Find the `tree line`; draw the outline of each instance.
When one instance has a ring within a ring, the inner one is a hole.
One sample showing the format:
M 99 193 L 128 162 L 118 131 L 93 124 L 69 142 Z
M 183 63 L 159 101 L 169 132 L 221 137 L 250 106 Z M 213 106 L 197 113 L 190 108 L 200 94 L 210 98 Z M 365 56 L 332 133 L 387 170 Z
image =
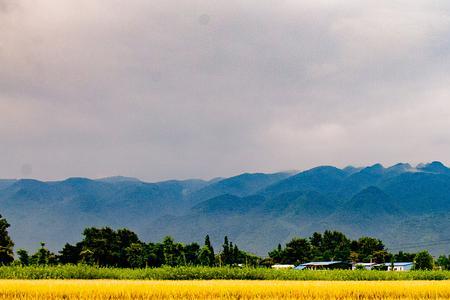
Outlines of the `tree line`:
M 450 270 L 450 256 L 440 256 L 436 262 L 427 250 L 416 253 L 409 253 L 401 251 L 395 254 L 389 252 L 381 240 L 371 237 L 362 237 L 357 240 L 348 239 L 342 232 L 326 230 L 323 234 L 316 232 L 309 238 L 294 238 L 283 247 L 279 244 L 277 248 L 269 252 L 269 258 L 265 258 L 265 263 L 269 265 L 275 263 L 288 264 L 292 264 L 296 265 L 312 261 L 342 261 L 383 264 L 383 263 L 406 262 L 415 262 L 415 269 L 433 269 L 435 264 L 439 267 L 446 270 Z
M 84 264 L 108 267 L 135 268 L 170 266 L 236 266 L 240 265 L 253 266 L 270 266 L 274 264 L 292 264 L 296 265 L 311 261 L 324 261 L 335 260 L 342 261 L 383 263 L 388 262 L 407 262 L 416 261 L 416 266 L 425 269 L 431 269 L 435 263 L 443 269 L 450 270 L 450 257 L 441 256 L 434 262 L 433 258 L 427 252 L 413 253 L 399 252 L 395 254 L 389 253 L 381 240 L 370 237 L 362 237 L 357 240 L 351 240 L 341 232 L 328 230 L 323 233 L 314 232 L 310 238 L 301 238 L 295 237 L 283 246 L 279 245 L 268 253 L 268 257 L 262 258 L 242 250 L 225 236 L 223 243 L 219 249 L 215 251 L 207 234 L 202 245 L 195 242 L 187 244 L 177 242 L 169 236 L 156 243 L 151 242 L 147 243 L 140 240 L 137 234 L 125 228 L 116 230 L 108 227 L 100 228 L 86 228 L 83 232 L 83 240 L 73 245 L 68 243 L 56 254 L 46 248 L 45 243 L 41 243 L 41 247 L 31 256 L 25 249 L 18 249 L 16 261 L 13 250 L 14 244 L 7 231 L 10 225 L 0 214 L 0 265 L 18 264 L 26 266 L 34 265 Z

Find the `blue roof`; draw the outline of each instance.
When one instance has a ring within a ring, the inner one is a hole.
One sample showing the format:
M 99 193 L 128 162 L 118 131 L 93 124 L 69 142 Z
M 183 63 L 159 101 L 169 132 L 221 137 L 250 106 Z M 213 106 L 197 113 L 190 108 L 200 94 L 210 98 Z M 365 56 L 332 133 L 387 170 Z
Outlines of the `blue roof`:
M 326 266 L 335 264 L 342 263 L 342 261 L 324 261 L 322 262 L 313 262 L 305 263 L 298 266 Z
M 395 261 L 394 266 L 406 266 L 413 265 L 413 262 L 396 262 Z M 389 266 L 392 264 L 390 263 L 382 263 L 384 264 L 379 264 L 382 265 Z

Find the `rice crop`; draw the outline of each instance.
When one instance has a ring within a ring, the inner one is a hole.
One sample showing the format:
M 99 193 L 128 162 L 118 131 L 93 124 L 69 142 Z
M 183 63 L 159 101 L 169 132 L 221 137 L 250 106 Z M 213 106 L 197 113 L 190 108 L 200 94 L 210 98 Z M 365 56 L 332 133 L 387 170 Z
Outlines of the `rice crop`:
M 450 281 L 373 281 L 369 282 L 341 281 L 237 281 L 230 280 L 222 281 L 128 281 L 107 280 L 0 280 L 0 299 L 42 300 L 77 299 L 113 300 L 118 299 L 239 299 L 324 299 L 369 299 L 373 300 L 382 299 L 390 300 L 399 299 L 411 300 L 416 299 L 450 299 Z

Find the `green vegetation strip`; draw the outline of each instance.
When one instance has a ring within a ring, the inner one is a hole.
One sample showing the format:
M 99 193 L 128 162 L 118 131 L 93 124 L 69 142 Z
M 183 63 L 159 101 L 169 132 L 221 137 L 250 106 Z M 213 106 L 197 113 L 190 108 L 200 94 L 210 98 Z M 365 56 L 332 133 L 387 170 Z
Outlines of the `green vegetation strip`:
M 414 271 L 404 272 L 370 271 L 332 270 L 323 271 L 291 270 L 277 270 L 262 268 L 242 268 L 220 267 L 168 267 L 137 269 L 103 268 L 81 265 L 65 265 L 63 266 L 36 266 L 24 267 L 10 266 L 0 267 L 0 279 L 106 279 L 151 280 L 210 280 L 214 279 L 245 280 L 329 280 L 334 281 L 359 280 L 450 280 L 450 271 Z

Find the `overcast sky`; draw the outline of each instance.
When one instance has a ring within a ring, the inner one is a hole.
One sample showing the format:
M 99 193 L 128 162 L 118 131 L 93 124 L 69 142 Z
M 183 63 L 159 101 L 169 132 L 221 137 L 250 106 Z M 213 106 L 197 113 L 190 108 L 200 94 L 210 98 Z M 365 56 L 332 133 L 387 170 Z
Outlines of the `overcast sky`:
M 115 175 L 135 176 L 150 181 L 172 178 L 209 178 L 257 171 L 268 172 L 306 168 L 327 164 L 338 166 L 404 162 L 416 163 L 437 160 L 450 164 L 450 2 L 426 0 L 383 1 L 213 0 L 126 0 L 0 0 L 0 178 L 29 177 L 50 180 L 74 176 L 99 177 Z

